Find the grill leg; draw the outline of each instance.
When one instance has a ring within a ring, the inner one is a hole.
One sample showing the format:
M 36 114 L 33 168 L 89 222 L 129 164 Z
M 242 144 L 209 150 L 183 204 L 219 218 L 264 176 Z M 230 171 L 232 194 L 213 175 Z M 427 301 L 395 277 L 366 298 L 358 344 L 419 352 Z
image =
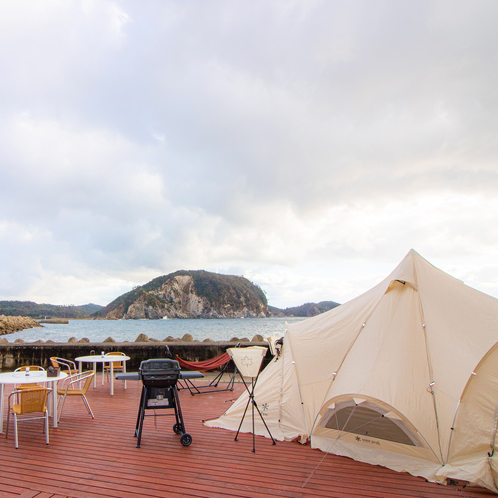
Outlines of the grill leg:
M 142 395 L 140 407 L 139 414 L 137 422 L 138 426 L 137 433 L 137 448 L 141 447 L 140 446 L 141 441 L 141 437 L 143 426 L 146 405 L 148 396 L 147 395 L 147 387 L 144 386 L 142 391 Z
M 176 421 L 180 429 L 182 434 L 186 432 L 183 420 L 180 403 L 179 397 L 178 390 L 176 386 L 175 386 L 171 389 L 173 390 L 174 406 Z
M 143 386 L 142 389 L 141 395 L 138 412 L 137 417 L 136 427 L 135 432 L 135 437 L 139 436 L 138 435 L 138 433 L 140 418 L 141 411 L 142 409 L 142 405 L 145 394 L 145 386 Z

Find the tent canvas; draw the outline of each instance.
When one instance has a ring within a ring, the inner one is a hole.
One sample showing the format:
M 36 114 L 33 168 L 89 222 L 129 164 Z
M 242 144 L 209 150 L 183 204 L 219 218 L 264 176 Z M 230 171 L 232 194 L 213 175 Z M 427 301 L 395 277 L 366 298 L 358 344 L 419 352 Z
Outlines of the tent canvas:
M 498 454 L 495 450 L 498 413 L 498 300 L 469 287 L 430 264 L 412 249 L 392 273 L 372 289 L 344 304 L 318 316 L 287 325 L 282 352 L 261 372 L 254 396 L 274 437 L 280 440 L 310 440 L 313 448 L 424 477 L 429 480 L 443 482 L 448 478 L 465 480 L 498 492 Z M 205 422 L 209 426 L 237 430 L 248 398 L 245 392 L 220 418 Z M 255 428 L 255 434 L 265 435 L 264 425 L 260 421 Z M 251 432 L 252 428 L 245 420 L 241 431 Z

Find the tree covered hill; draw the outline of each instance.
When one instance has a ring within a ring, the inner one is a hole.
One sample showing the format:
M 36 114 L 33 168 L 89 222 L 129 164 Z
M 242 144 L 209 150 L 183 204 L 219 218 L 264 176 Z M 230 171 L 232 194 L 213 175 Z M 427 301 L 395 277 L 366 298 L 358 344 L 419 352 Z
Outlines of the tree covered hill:
M 269 306 L 268 308 L 270 312 L 273 316 L 285 316 L 308 317 L 315 316 L 322 313 L 327 311 L 340 305 L 341 304 L 331 301 L 323 301 L 318 303 L 306 303 L 300 306 L 281 309 L 275 307 Z
M 51 318 L 87 318 L 99 310 L 103 307 L 92 303 L 78 306 L 74 305 L 62 305 L 40 304 L 29 301 L 0 301 L 0 315 L 11 316 L 25 316 L 33 318 L 42 318 L 46 317 Z

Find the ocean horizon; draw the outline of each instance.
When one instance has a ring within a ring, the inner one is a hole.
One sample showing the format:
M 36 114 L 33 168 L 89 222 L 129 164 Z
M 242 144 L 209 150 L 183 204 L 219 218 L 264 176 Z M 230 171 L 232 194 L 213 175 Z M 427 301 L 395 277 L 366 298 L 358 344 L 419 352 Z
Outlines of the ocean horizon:
M 291 323 L 304 320 L 306 317 L 273 317 L 269 318 L 242 318 L 204 319 L 131 320 L 105 320 L 71 319 L 68 324 L 43 324 L 43 327 L 29 329 L 1 336 L 12 343 L 17 339 L 21 339 L 28 343 L 40 340 L 46 341 L 51 340 L 57 343 L 66 343 L 71 337 L 79 340 L 86 338 L 91 342 L 102 342 L 111 336 L 117 342 L 133 342 L 141 334 L 147 335 L 149 339 L 156 339 L 162 341 L 170 336 L 176 339 L 180 339 L 186 334 L 191 334 L 194 340 L 202 341 L 209 339 L 216 341 L 228 341 L 235 337 L 239 339 L 246 338 L 250 340 L 258 334 L 264 337 L 275 335 L 281 335 L 285 332 L 286 322 Z

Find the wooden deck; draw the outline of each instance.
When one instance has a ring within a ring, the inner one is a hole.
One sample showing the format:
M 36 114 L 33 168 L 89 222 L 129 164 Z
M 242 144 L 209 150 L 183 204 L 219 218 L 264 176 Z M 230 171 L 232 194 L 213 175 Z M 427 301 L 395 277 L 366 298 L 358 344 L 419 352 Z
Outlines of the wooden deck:
M 256 437 L 256 452 L 252 453 L 252 434 L 241 434 L 236 442 L 233 432 L 205 427 L 201 420 L 217 417 L 227 409 L 244 387 L 236 383 L 235 392 L 229 392 L 191 396 L 187 391 L 181 391 L 181 402 L 186 428 L 193 438 L 191 446 L 183 447 L 172 430 L 173 416 L 146 417 L 141 448 L 137 448 L 134 433 L 141 383 L 128 381 L 128 390 L 123 389 L 122 382 L 116 382 L 115 395 L 110 397 L 108 384 L 89 390 L 89 400 L 96 417 L 93 421 L 79 399 L 68 399 L 59 427 L 50 431 L 50 445 L 45 445 L 40 421 L 26 422 L 20 426 L 19 450 L 14 448 L 13 426 L 8 439 L 0 435 L 0 497 L 80 497 L 245 497 L 252 498 L 276 496 L 291 497 L 430 497 L 434 496 L 475 497 L 496 496 L 487 490 L 456 485 L 441 486 L 407 474 L 353 461 L 348 458 L 328 455 L 295 442 L 279 442 L 274 446 L 268 438 Z M 172 413 L 174 410 L 161 410 L 157 413 Z

